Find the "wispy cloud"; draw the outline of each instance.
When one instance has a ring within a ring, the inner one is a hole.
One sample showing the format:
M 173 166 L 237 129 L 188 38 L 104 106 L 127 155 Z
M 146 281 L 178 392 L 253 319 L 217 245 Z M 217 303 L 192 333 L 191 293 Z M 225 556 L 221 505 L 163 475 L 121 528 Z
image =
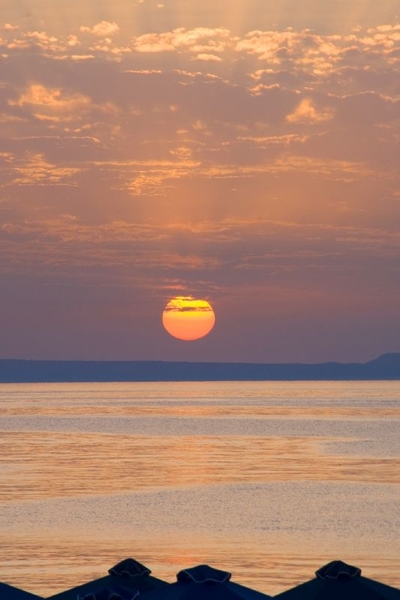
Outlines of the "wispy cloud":
M 394 315 L 398 253 L 398 179 L 400 26 L 382 22 L 337 32 L 326 29 L 242 27 L 226 26 L 199 26 L 192 18 L 176 27 L 169 4 L 157 8 L 153 2 L 152 13 L 159 19 L 142 28 L 144 13 L 131 31 L 117 13 L 92 20 L 87 15 L 54 31 L 47 20 L 28 25 L 8 19 L 0 31 L 2 70 L 0 105 L 0 274 L 22 282 L 33 277 L 56 287 L 64 282 L 93 292 L 119 286 L 141 299 L 137 304 L 146 315 L 149 294 L 162 307 L 167 297 L 210 289 L 232 318 L 235 310 L 248 311 L 248 297 L 254 298 L 254 315 L 261 322 L 269 316 L 260 298 L 271 298 L 269 308 L 294 323 L 299 297 L 303 315 L 323 309 L 351 314 L 358 302 L 367 311 L 368 297 L 378 323 L 379 313 Z M 150 4 L 137 2 L 129 8 L 144 12 Z

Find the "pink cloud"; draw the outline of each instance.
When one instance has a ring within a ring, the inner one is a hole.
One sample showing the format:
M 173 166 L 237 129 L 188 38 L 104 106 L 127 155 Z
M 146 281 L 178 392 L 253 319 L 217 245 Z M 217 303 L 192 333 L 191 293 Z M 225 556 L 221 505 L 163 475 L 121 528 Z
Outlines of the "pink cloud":
M 112 36 L 119 33 L 120 29 L 118 23 L 106 21 L 102 21 L 91 27 L 85 26 L 80 26 L 80 31 L 92 34 L 96 36 L 103 37 L 107 37 Z

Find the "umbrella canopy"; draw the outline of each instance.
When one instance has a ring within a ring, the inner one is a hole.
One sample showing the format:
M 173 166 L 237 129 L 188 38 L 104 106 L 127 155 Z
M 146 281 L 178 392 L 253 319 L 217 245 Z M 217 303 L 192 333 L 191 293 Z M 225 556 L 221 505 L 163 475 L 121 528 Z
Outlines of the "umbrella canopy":
M 341 561 L 333 561 L 316 571 L 316 578 L 280 594 L 274 597 L 280 600 L 351 600 L 359 599 L 368 600 L 400 600 L 400 590 L 380 583 L 365 577 L 361 575 L 361 569 L 347 564 Z
M 116 589 L 119 596 L 121 597 L 121 590 L 132 592 L 132 598 L 137 591 L 144 593 L 150 591 L 157 590 L 169 584 L 150 575 L 151 570 L 132 558 L 129 558 L 122 561 L 113 567 L 108 571 L 108 575 L 73 588 L 49 597 L 53 600 L 76 600 L 90 595 L 94 596 L 104 590 L 112 591 Z M 121 600 L 132 600 L 124 596 Z
M 200 565 L 193 568 L 181 571 L 177 575 L 177 581 L 164 589 L 146 594 L 146 600 L 265 600 L 271 597 L 251 589 L 230 581 L 231 574 L 226 572 L 215 569 L 207 565 Z
M 15 587 L 0 582 L 0 596 L 1 600 L 41 600 L 39 596 L 30 593 Z
M 140 593 L 139 591 L 128 590 L 124 588 L 115 587 L 111 588 L 105 588 L 86 594 L 82 596 L 78 595 L 77 600 L 135 600 L 139 597 Z

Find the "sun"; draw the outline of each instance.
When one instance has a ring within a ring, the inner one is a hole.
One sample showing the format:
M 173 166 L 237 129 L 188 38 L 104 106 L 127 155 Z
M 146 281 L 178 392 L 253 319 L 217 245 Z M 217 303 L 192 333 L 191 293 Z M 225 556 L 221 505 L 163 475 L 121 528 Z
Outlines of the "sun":
M 162 314 L 162 323 L 167 332 L 172 336 L 178 339 L 186 341 L 193 341 L 204 337 L 213 329 L 215 322 L 215 315 L 213 309 L 208 301 L 195 298 L 191 296 L 177 296 L 168 302 Z

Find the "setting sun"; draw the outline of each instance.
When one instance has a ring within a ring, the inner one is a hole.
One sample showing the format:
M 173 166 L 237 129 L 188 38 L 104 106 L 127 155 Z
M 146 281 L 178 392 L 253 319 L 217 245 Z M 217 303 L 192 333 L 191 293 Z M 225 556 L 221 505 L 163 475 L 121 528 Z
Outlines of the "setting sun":
M 164 327 L 169 334 L 178 339 L 186 341 L 190 341 L 199 339 L 205 336 L 213 329 L 215 322 L 215 314 L 209 302 L 205 300 L 196 299 L 191 296 L 177 296 L 168 302 L 162 314 L 162 322 Z

